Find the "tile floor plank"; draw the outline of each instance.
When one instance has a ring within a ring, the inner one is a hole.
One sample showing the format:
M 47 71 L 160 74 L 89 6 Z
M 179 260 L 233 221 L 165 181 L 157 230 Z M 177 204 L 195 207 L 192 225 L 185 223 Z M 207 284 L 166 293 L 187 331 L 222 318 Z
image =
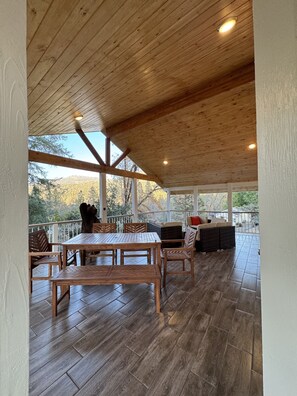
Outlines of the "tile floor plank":
M 227 342 L 228 333 L 225 331 L 210 325 L 198 351 L 198 354 L 194 363 L 191 371 L 195 374 L 199 376 L 212 385 L 215 386 L 217 385 L 222 367 L 223 361 L 223 357 L 225 353 Z
M 233 317 L 235 312 L 236 304 L 235 302 L 224 298 L 222 298 L 219 303 L 216 309 L 214 316 L 212 320 L 212 325 L 220 328 L 227 331 L 231 328 L 232 324 Z
M 205 335 L 207 329 L 210 322 L 211 317 L 204 313 L 198 311 L 193 315 L 183 333 L 178 340 L 178 346 L 184 350 L 192 353 L 196 356 L 198 351 L 202 340 Z
M 191 372 L 188 377 L 185 384 L 181 394 L 180 396 L 214 396 L 215 392 L 215 388 L 211 385 L 203 380 L 199 377 Z
M 167 358 L 174 347 L 180 335 L 180 334 L 174 331 L 169 328 L 165 328 L 165 329 L 161 331 L 152 343 L 148 349 L 146 355 L 140 359 L 135 367 L 131 370 L 131 374 L 132 374 L 142 383 L 148 388 L 153 382 L 156 376 L 159 376 L 160 370 L 163 370 L 163 362 L 167 360 Z
M 94 373 L 92 380 L 87 382 L 80 390 L 76 395 L 79 396 L 93 395 L 108 396 L 115 395 L 117 390 L 128 374 L 128 370 L 138 361 L 138 356 L 128 349 L 129 348 L 121 347 L 110 359 L 110 360 Z
M 250 385 L 251 371 L 252 356 L 248 353 L 240 350 L 228 344 L 224 359 L 222 373 L 218 385 L 216 393 L 219 396 L 249 396 Z
M 242 311 L 236 310 L 234 316 L 231 330 L 229 334 L 228 343 L 232 345 L 241 350 L 247 351 L 247 352 L 252 354 L 253 344 L 254 323 L 254 319 L 253 315 L 247 313 Z

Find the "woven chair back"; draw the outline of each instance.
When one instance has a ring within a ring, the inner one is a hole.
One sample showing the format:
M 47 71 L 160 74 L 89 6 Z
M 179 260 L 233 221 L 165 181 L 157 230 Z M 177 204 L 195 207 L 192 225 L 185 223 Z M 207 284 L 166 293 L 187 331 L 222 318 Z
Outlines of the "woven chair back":
M 94 223 L 92 229 L 93 233 L 116 233 L 116 223 Z
M 45 231 L 46 230 L 38 230 L 31 233 L 29 233 L 29 252 L 46 252 L 51 251 L 47 235 Z M 41 256 L 35 256 L 30 258 L 33 265 L 33 263 L 41 258 Z
M 184 246 L 186 247 L 193 248 L 195 244 L 196 236 L 197 231 L 189 227 L 188 227 L 186 231 L 185 238 Z
M 124 233 L 138 233 L 147 232 L 147 223 L 125 223 L 124 226 Z

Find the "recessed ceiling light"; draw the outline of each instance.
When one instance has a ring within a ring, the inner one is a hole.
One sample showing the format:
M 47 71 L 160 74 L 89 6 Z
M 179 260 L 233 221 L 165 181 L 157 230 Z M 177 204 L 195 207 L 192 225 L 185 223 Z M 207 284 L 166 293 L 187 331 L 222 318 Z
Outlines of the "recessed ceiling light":
M 83 116 L 82 114 L 78 113 L 76 113 L 75 118 L 74 116 L 75 120 L 79 121 L 82 120 Z
M 251 144 L 247 147 L 251 150 L 252 150 L 256 148 L 256 144 L 254 143 Z
M 231 17 L 227 19 L 216 29 L 221 33 L 224 33 L 232 29 L 235 25 L 237 21 L 237 17 Z
M 167 159 L 166 161 L 165 159 L 163 162 L 164 165 L 167 165 L 168 163 Z

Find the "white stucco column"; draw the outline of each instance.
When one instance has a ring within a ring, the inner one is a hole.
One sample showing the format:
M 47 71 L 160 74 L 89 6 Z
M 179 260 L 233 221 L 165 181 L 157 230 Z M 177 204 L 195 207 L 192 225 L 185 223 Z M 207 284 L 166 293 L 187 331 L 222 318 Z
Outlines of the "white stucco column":
M 138 202 L 137 185 L 137 179 L 133 178 L 135 179 L 132 179 L 132 206 L 133 220 L 134 222 L 138 222 Z
M 1 199 L 0 212 L 0 244 L 1 248 L 0 273 L 0 395 L 28 395 L 29 310 L 28 303 L 28 186 L 27 162 L 28 160 L 27 127 L 27 87 L 26 64 L 26 0 L 0 0 L 0 23 L 1 27 L 0 42 L 0 195 Z
M 259 197 L 261 248 L 262 325 L 264 361 L 264 395 L 269 396 L 295 396 L 297 392 L 297 249 L 297 212 L 296 208 L 297 198 L 297 31 L 297 0 L 254 0 L 255 65 L 256 69 L 256 97 Z
M 227 190 L 227 194 L 228 212 L 228 221 L 231 222 L 229 221 L 233 222 L 233 217 L 232 213 L 233 209 L 233 201 L 232 196 L 233 192 L 232 183 L 228 183 Z
M 199 211 L 198 202 L 199 197 L 198 192 L 198 188 L 196 185 L 193 190 L 193 199 L 194 197 L 193 203 L 194 211 L 194 215 L 197 216 Z
M 167 222 L 170 222 L 171 220 L 171 216 L 170 207 L 171 209 L 170 203 L 171 193 L 170 189 L 167 189 L 167 200 L 166 204 L 167 214 Z
M 107 212 L 106 193 L 106 174 L 104 173 L 100 173 L 99 179 L 100 183 L 100 217 L 102 222 L 105 223 L 107 222 Z

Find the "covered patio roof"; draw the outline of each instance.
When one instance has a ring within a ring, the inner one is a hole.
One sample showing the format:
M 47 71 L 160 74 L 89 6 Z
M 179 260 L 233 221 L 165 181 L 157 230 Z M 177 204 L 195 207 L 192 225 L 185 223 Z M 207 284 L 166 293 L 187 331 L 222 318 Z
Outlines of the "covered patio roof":
M 27 37 L 29 126 L 29 135 L 74 133 L 74 115 L 78 113 L 85 115 L 80 125 L 85 132 L 102 130 L 122 150 L 130 149 L 129 157 L 149 175 L 154 175 L 164 187 L 246 182 L 257 180 L 257 152 L 248 150 L 247 146 L 256 141 L 256 127 L 253 56 L 252 4 L 249 0 L 198 1 L 184 0 L 164 1 L 98 1 L 88 3 L 70 0 L 45 2 L 33 1 L 28 3 L 28 33 Z M 221 35 L 216 28 L 227 18 L 232 16 L 237 17 L 237 24 L 232 31 Z M 164 160 L 168 160 L 168 165 L 163 165 Z

